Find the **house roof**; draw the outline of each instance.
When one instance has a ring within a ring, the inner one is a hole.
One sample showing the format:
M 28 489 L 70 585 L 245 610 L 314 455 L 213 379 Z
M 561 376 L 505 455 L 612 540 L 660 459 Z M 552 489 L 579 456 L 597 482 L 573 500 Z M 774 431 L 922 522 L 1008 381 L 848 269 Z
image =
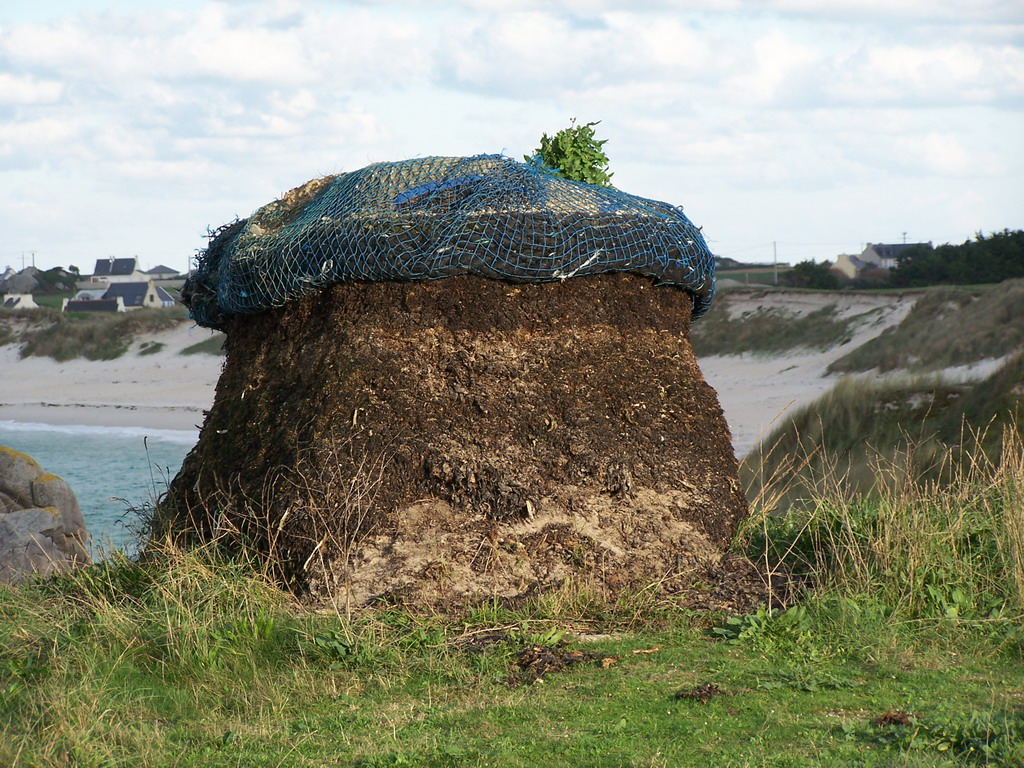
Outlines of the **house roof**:
M 158 265 L 158 266 L 148 270 L 144 271 L 144 274 L 152 275 L 159 274 L 178 274 L 178 270 L 172 268 L 164 265 Z
M 112 283 L 103 296 L 104 299 L 114 299 L 121 297 L 125 307 L 140 306 L 144 304 L 145 298 L 148 291 L 149 284 L 145 282 L 132 282 L 130 283 Z
M 927 243 L 907 243 L 893 244 L 869 243 L 866 249 L 873 249 L 881 259 L 896 260 L 900 254 L 906 249 L 922 245 L 931 245 Z
M 150 282 L 125 282 L 125 283 L 112 283 L 103 295 L 103 299 L 115 299 L 120 296 L 125 307 L 140 307 L 144 305 L 147 293 L 151 284 Z M 162 303 L 176 301 L 167 291 L 158 286 L 153 286 L 158 300 Z
M 98 259 L 95 266 L 94 276 L 109 276 L 132 275 L 137 269 L 137 257 L 130 257 L 132 258 Z
M 97 299 L 95 300 L 76 300 L 68 301 L 64 309 L 65 312 L 116 312 L 118 309 L 118 302 L 114 299 Z

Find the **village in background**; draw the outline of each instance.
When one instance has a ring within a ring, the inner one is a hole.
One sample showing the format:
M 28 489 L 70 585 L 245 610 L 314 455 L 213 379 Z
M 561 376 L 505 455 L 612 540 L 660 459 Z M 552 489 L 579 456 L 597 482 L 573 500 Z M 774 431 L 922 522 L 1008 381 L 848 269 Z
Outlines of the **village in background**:
M 987 237 L 980 233 L 975 238 L 960 245 L 935 246 L 931 243 L 868 243 L 860 254 L 843 254 L 821 262 L 809 260 L 793 264 L 775 261 L 771 263 L 745 263 L 726 257 L 715 257 L 719 289 L 773 286 L 822 290 L 900 288 L 939 284 L 995 283 L 1008 278 L 1024 276 L 1024 231 L 1003 230 Z M 0 278 L 0 308 L 21 310 L 47 306 L 69 313 L 124 312 L 143 308 L 156 309 L 173 307 L 178 303 L 180 289 L 187 276 L 163 265 L 142 271 L 138 257 L 97 259 L 91 274 L 82 274 L 77 267 L 42 270 L 30 265 L 19 271 L 8 265 Z

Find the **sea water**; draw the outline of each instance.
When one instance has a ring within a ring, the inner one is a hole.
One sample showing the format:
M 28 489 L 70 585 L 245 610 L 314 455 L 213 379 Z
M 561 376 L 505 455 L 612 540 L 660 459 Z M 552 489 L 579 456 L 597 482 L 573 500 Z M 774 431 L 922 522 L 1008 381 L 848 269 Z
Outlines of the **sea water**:
M 0 420 L 0 444 L 29 455 L 46 471 L 64 479 L 75 493 L 92 541 L 91 551 L 94 558 L 102 558 L 117 550 L 133 553 L 138 549 L 138 533 L 144 523 L 145 510 L 165 491 L 169 482 L 177 473 L 185 456 L 198 440 L 198 431 L 190 431 L 82 426 L 56 426 Z

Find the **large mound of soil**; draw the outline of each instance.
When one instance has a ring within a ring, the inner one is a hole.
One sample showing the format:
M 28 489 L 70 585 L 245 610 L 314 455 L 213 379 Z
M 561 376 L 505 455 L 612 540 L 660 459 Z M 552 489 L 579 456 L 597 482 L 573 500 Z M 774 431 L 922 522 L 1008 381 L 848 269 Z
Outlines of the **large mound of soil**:
M 468 275 L 430 282 L 343 284 L 261 314 L 237 319 L 228 327 L 227 360 L 199 441 L 172 484 L 159 522 L 175 535 L 203 540 L 220 536 L 230 547 L 252 547 L 271 559 L 294 589 L 355 604 L 383 598 L 442 608 L 496 595 L 515 597 L 577 577 L 595 580 L 613 592 L 648 585 L 717 561 L 746 510 L 727 426 L 713 390 L 703 380 L 689 343 L 690 295 L 629 274 L 605 274 L 550 284 L 513 285 Z

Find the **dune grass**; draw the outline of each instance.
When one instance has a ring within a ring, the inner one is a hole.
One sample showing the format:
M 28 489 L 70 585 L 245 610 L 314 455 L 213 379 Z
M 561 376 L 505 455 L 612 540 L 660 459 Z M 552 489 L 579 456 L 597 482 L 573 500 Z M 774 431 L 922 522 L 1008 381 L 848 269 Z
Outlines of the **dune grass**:
M 909 375 L 876 380 L 860 377 L 841 378 L 833 389 L 814 402 L 795 411 L 740 463 L 740 479 L 752 497 L 762 492 L 767 477 L 786 489 L 786 504 L 821 493 L 820 483 L 827 481 L 856 493 L 870 493 L 889 481 L 890 474 L 880 469 L 897 463 L 921 482 L 945 481 L 983 456 L 990 463 L 999 457 L 1007 428 L 1017 436 L 1024 435 L 1021 390 L 1024 385 L 1024 352 L 1011 357 L 984 381 L 953 384 L 934 374 Z
M 226 352 L 225 345 L 226 336 L 222 333 L 214 333 L 208 338 L 202 341 L 187 347 L 181 350 L 180 354 L 185 355 L 206 354 L 223 356 Z
M 22 358 L 33 356 L 51 357 L 60 363 L 81 357 L 90 360 L 113 360 L 125 354 L 136 337 L 170 329 L 186 321 L 185 309 L 176 307 L 169 309 L 143 309 L 122 313 L 68 314 L 43 309 L 42 322 L 26 330 L 20 337 Z
M 937 288 L 924 293 L 901 323 L 833 362 L 828 369 L 829 373 L 877 370 L 884 371 L 899 369 L 926 371 L 1002 357 L 1024 346 L 1024 279 L 1008 280 L 994 286 L 979 286 L 971 288 Z
M 262 564 L 228 559 L 213 546 L 187 551 L 152 542 L 143 561 L 118 557 L 47 583 L 4 588 L 0 601 L 0 764 L 14 766 L 602 766 L 865 766 L 1020 765 L 1024 757 L 1024 663 L 1024 446 L 1010 438 L 998 460 L 964 470 L 941 485 L 897 480 L 883 493 L 851 500 L 840 485 L 816 495 L 807 506 L 786 510 L 777 492 L 762 493 L 736 541 L 737 551 L 804 580 L 805 592 L 789 609 L 737 615 L 693 611 L 651 587 L 613 602 L 585 584 L 572 584 L 514 607 L 486 602 L 457 616 L 424 615 L 384 606 L 349 615 L 302 606 L 275 585 Z M 583 661 L 525 685 L 517 674 L 524 650 L 579 651 Z
M 698 356 L 743 354 L 772 355 L 799 348 L 823 350 L 848 342 L 852 336 L 851 319 L 839 317 L 835 304 L 804 314 L 800 314 L 776 307 L 764 307 L 735 316 L 731 315 L 728 308 L 728 293 L 720 297 L 713 310 L 692 326 L 691 334 L 694 351 Z

